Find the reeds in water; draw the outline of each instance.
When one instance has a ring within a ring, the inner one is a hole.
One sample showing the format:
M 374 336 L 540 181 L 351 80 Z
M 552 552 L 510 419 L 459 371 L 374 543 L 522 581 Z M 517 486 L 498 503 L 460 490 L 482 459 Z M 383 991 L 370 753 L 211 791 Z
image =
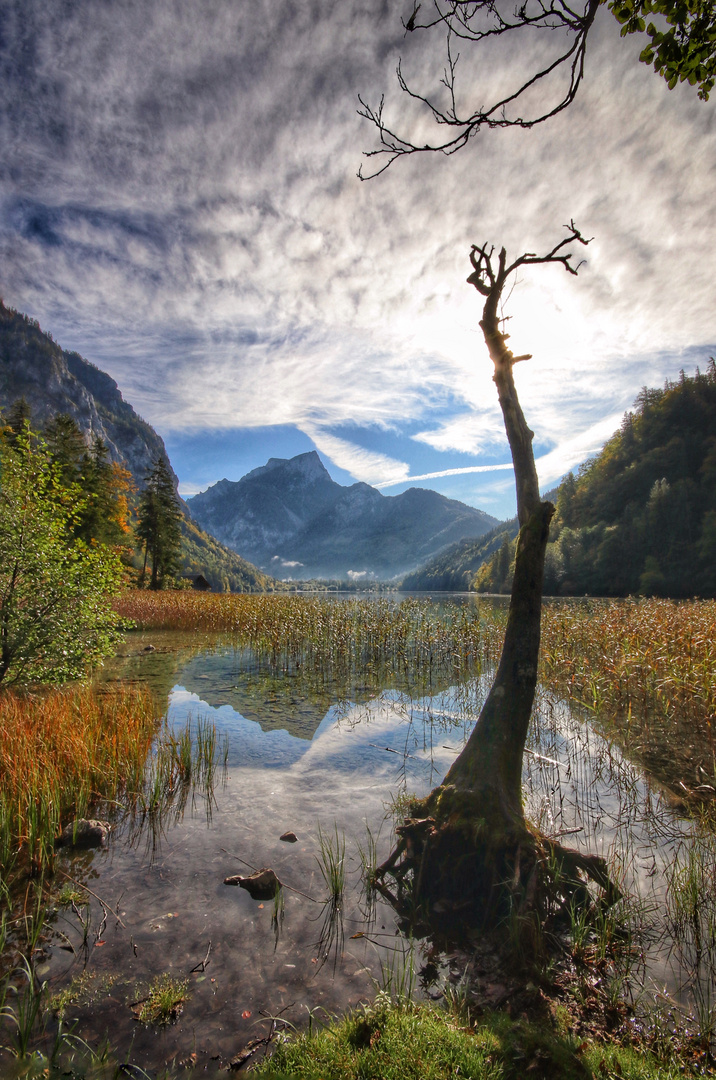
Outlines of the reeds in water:
M 310 672 L 327 683 L 377 683 L 386 672 L 414 687 L 418 693 L 429 691 L 432 680 L 442 680 L 444 685 L 461 679 L 494 662 L 499 653 L 504 627 L 497 618 L 483 619 L 485 610 L 480 604 L 440 605 L 428 599 L 359 599 L 339 600 L 305 596 L 154 593 L 139 591 L 124 594 L 117 602 L 117 610 L 141 628 L 231 632 L 239 647 L 251 649 L 257 662 L 270 664 L 275 670 L 293 674 Z
M 102 799 L 114 800 L 124 791 L 140 788 L 146 760 L 156 729 L 155 709 L 150 694 L 128 687 L 109 693 L 85 687 L 21 695 L 6 691 L 0 695 L 0 867 L 4 874 L 17 859 L 38 873 L 52 863 L 55 839 L 65 824 L 75 818 L 89 815 L 92 805 Z
M 617 731 L 630 753 L 668 784 L 679 789 L 689 800 L 708 802 L 716 797 L 716 659 L 713 644 L 716 639 L 716 601 L 675 601 L 650 599 L 547 604 L 544 609 L 540 673 L 543 685 L 592 711 L 601 721 Z

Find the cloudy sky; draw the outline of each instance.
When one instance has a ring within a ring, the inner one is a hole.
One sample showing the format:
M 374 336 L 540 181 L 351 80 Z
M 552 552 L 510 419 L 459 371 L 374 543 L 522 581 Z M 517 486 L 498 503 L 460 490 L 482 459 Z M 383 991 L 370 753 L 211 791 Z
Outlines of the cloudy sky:
M 514 351 L 534 356 L 515 370 L 545 488 L 603 444 L 641 388 L 703 365 L 716 349 L 714 184 L 716 160 L 715 102 L 703 103 L 687 85 L 672 90 L 637 60 L 640 42 L 621 38 L 614 18 L 602 8 L 590 40 L 585 81 L 574 105 L 551 122 L 531 131 L 487 132 L 454 157 L 422 154 L 401 161 L 367 184 L 356 178 L 362 151 L 375 146 L 375 131 L 357 113 L 359 93 L 376 105 L 385 92 L 387 116 L 421 139 L 430 132 L 396 87 L 396 61 L 421 90 L 438 87 L 444 61 L 440 36 L 403 32 L 413 4 L 370 0 L 0 0 L 0 291 L 6 303 L 35 317 L 66 348 L 74 349 L 114 376 L 128 401 L 162 434 L 186 495 L 225 477 L 235 479 L 269 459 L 317 449 L 339 483 L 364 480 L 394 495 L 417 481 L 504 518 L 514 513 L 513 478 L 489 362 L 479 328 L 480 297 L 467 283 L 470 244 L 488 241 L 514 255 L 553 247 L 571 218 L 592 241 L 578 279 L 553 266 L 525 269 L 506 305 Z M 464 100 L 482 104 L 543 54 L 545 42 L 460 56 Z

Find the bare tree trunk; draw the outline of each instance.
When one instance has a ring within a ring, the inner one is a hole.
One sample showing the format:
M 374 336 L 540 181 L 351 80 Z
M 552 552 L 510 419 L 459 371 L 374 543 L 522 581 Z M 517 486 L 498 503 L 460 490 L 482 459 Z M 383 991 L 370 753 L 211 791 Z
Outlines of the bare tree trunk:
M 517 904 L 532 910 L 548 851 L 562 867 L 560 890 L 563 897 L 585 893 L 579 872 L 587 874 L 614 897 L 603 860 L 566 849 L 529 829 L 524 817 L 521 786 L 523 755 L 536 689 L 540 638 L 542 590 L 546 547 L 554 506 L 541 500 L 532 446 L 533 435 L 522 413 L 513 378 L 513 365 L 530 356 L 514 356 L 507 346 L 508 335 L 500 331 L 499 306 L 507 281 L 520 265 L 557 262 L 574 275 L 570 253 L 559 253 L 573 242 L 588 243 L 571 222 L 568 237 L 543 256 L 526 253 L 508 266 L 505 248 L 493 262 L 494 249 L 472 247 L 471 258 L 474 271 L 468 279 L 485 298 L 481 327 L 495 370 L 494 376 L 514 464 L 520 529 L 506 633 L 495 680 L 469 740 L 441 783 L 426 799 L 412 804 L 412 817 L 396 830 L 400 838 L 397 848 L 377 872 L 378 889 L 399 903 L 381 880 L 387 872 L 394 876 L 401 890 L 407 871 L 413 870 L 413 903 L 443 904 L 456 896 L 484 920 Z
M 479 268 L 473 251 L 474 274 L 467 280 L 486 296 L 481 327 L 495 370 L 494 377 L 514 465 L 520 528 L 506 634 L 495 680 L 469 741 L 442 783 L 471 793 L 482 805 L 481 815 L 495 826 L 524 828 L 521 791 L 523 752 L 534 700 L 540 640 L 541 606 L 545 553 L 554 506 L 540 501 L 538 480 L 532 447 L 533 434 L 525 420 L 514 383 L 513 364 L 528 357 L 514 357 L 506 343 L 508 337 L 499 330 L 498 305 L 509 274 L 504 248 L 500 254 L 498 271 L 485 278 L 485 268 Z M 489 258 L 483 250 L 482 263 Z

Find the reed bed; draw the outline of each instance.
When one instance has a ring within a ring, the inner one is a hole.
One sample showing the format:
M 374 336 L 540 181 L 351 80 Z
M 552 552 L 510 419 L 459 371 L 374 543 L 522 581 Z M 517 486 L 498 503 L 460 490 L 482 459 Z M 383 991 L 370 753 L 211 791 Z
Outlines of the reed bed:
M 410 598 L 397 602 L 391 599 L 329 600 L 317 597 L 237 594 L 195 594 L 183 592 L 152 593 L 139 591 L 124 594 L 115 604 L 121 617 L 133 620 L 139 629 L 165 629 L 232 632 L 240 646 L 251 648 L 257 656 L 287 671 L 305 667 L 324 672 L 327 678 L 364 673 L 376 665 L 389 665 L 398 670 L 410 670 L 417 675 L 440 668 L 449 670 L 459 677 L 478 666 L 496 661 L 501 644 L 503 628 L 496 619 L 483 620 L 484 608 L 474 605 L 441 605 L 428 600 Z
M 716 601 L 629 600 L 546 603 L 543 618 L 540 676 L 543 687 L 598 715 L 601 723 L 611 725 L 632 754 L 687 797 L 710 799 L 716 795 L 716 713 Z M 289 595 L 216 595 L 139 591 L 125 594 L 117 603 L 120 615 L 133 619 L 140 628 L 229 631 L 261 660 L 283 671 L 315 675 L 321 680 L 373 681 L 389 672 L 415 693 L 425 692 L 440 679 L 457 682 L 493 665 L 499 659 L 507 611 L 483 599 L 464 604 L 441 604 L 428 599 L 334 599 Z
M 544 612 L 541 657 L 541 679 L 545 686 L 594 712 L 602 723 L 616 728 L 629 751 L 669 783 L 676 785 L 687 796 L 711 800 L 716 794 L 716 652 L 716 601 L 678 601 L 647 599 L 547 605 Z
M 121 792 L 138 790 L 142 786 L 145 764 L 157 727 L 155 708 L 149 693 L 128 687 L 109 693 L 82 687 L 22 695 L 6 691 L 0 695 L 0 869 L 5 873 L 18 858 L 37 872 L 52 864 L 55 839 L 63 826 L 76 817 L 86 816 L 99 799 L 115 800 Z

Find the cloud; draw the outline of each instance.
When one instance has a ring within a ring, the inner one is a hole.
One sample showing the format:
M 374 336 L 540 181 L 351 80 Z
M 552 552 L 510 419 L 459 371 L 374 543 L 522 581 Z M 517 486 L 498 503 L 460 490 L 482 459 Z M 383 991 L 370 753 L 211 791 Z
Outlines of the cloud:
M 572 438 L 564 441 L 551 451 L 536 458 L 536 465 L 541 487 L 559 479 L 573 468 L 598 452 L 619 426 L 622 414 L 612 414 L 602 419 L 587 430 Z
M 456 451 L 475 455 L 488 449 L 505 446 L 506 438 L 504 426 L 495 394 L 494 406 L 491 410 L 477 409 L 470 413 L 459 414 L 443 424 L 436 430 L 417 433 L 412 437 L 417 441 L 423 442 L 440 451 Z
M 570 440 L 597 430 L 630 403 L 640 385 L 672 376 L 682 350 L 714 343 L 712 169 L 716 139 L 711 110 L 684 84 L 673 91 L 636 59 L 638 49 L 603 6 L 598 12 L 584 85 L 571 108 L 540 129 L 486 133 L 452 158 L 422 156 L 401 162 L 377 181 L 361 185 L 354 174 L 375 133 L 355 115 L 359 91 L 411 122 L 411 108 L 395 86 L 394 67 L 400 52 L 416 85 L 438 85 L 443 65 L 427 35 L 404 35 L 394 8 L 378 0 L 352 5 L 320 0 L 314 5 L 213 3 L 202 8 L 188 0 L 47 5 L 38 0 L 8 0 L 4 8 L 0 105 L 0 289 L 6 302 L 30 313 L 66 347 L 75 348 L 112 374 L 141 415 L 165 431 L 292 424 L 309 433 L 328 457 L 360 479 L 383 484 L 409 478 L 410 463 L 336 439 L 325 430 L 346 423 L 387 425 L 420 422 L 419 442 L 435 451 L 481 455 L 505 444 L 491 370 L 479 327 L 482 300 L 467 283 L 469 244 L 490 241 L 514 254 L 551 247 L 570 218 L 594 238 L 578 280 L 552 266 L 526 269 L 506 305 L 514 351 L 534 354 L 516 375 L 527 419 L 543 447 L 542 468 L 550 474 L 571 458 Z M 509 65 L 500 51 L 470 55 L 460 56 L 468 87 L 482 65 L 489 89 L 501 84 Z M 533 46 L 513 58 L 522 70 L 534 56 Z
M 461 475 L 485 473 L 499 471 L 513 471 L 513 463 L 509 463 L 453 468 L 420 475 L 406 477 L 402 480 L 393 480 L 376 484 L 379 489 L 390 487 L 405 482 L 417 482 Z

